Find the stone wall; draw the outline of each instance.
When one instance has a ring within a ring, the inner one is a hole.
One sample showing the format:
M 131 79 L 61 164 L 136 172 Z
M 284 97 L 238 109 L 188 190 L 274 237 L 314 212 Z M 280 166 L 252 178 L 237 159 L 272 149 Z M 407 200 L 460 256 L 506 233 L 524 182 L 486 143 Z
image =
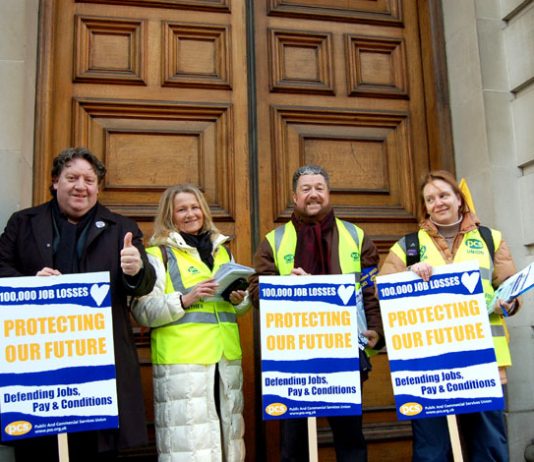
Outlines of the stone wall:
M 34 126 L 35 91 L 37 54 L 38 14 L 39 0 L 2 0 L 0 19 L 0 90 L 0 160 L 0 225 L 2 229 L 7 219 L 13 211 L 31 205 Z
M 534 144 L 534 0 L 442 0 L 444 19 L 456 168 L 458 177 L 465 177 L 471 189 L 478 215 L 483 223 L 501 230 L 513 253 L 517 265 L 520 269 L 534 260 Z M 512 461 L 524 460 L 524 451 L 534 438 L 534 395 L 531 388 L 534 382 L 533 297 L 530 293 L 525 299 L 522 311 L 508 321 L 511 338 L 511 347 L 514 365 L 509 370 L 509 383 L 506 389 L 510 455 Z

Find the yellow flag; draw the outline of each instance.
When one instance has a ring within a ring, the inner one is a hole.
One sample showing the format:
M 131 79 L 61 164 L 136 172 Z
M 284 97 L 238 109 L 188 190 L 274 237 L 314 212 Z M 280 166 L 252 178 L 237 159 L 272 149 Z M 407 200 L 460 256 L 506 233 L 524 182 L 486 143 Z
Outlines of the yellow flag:
M 463 178 L 462 178 L 459 183 L 459 188 L 463 194 L 467 205 L 470 211 L 474 214 L 476 214 L 476 210 L 474 204 L 469 188 L 465 179 Z

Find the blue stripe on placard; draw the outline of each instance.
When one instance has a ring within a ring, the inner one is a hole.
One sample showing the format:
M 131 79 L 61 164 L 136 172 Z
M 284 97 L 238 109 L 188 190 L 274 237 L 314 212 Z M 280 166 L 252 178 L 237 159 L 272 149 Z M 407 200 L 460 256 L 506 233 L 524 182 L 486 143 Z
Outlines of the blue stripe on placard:
M 3 413 L 2 416 L 2 441 L 11 441 L 34 437 L 53 435 L 60 433 L 67 433 L 96 430 L 110 428 L 119 428 L 119 419 L 117 415 L 71 415 L 44 417 L 18 413 Z M 6 426 L 13 422 L 27 421 L 31 420 L 32 429 L 23 435 L 11 435 L 6 432 Z
M 471 271 L 473 272 L 451 273 L 443 275 L 433 275 L 428 282 L 419 279 L 411 281 L 398 282 L 394 283 L 377 283 L 379 300 L 395 299 L 418 296 L 442 294 L 447 294 L 470 295 L 483 292 L 482 283 L 479 271 Z M 474 283 L 475 275 L 478 275 L 478 280 Z
M 335 305 L 344 306 L 356 306 L 355 290 L 348 296 L 344 287 L 356 289 L 354 285 L 332 284 L 322 284 L 288 285 L 260 283 L 259 288 L 260 300 L 290 301 L 307 302 L 322 302 Z
M 438 417 L 453 414 L 461 414 L 504 409 L 504 397 L 478 397 L 471 400 L 465 398 L 443 399 L 434 400 L 408 395 L 396 395 L 395 400 L 397 411 L 397 418 L 400 420 L 407 420 L 431 417 Z M 405 404 L 411 404 L 416 403 L 422 406 L 422 411 L 416 415 L 403 415 L 399 410 Z M 438 404 L 441 408 L 436 408 Z
M 45 305 L 56 304 L 54 305 L 74 304 L 94 308 L 111 306 L 111 292 L 109 283 L 105 282 L 101 283 L 75 283 L 50 285 L 39 287 L 22 287 L 0 286 L 0 306 L 37 305 Z
M 356 358 L 319 358 L 307 360 L 286 361 L 262 360 L 262 372 L 268 372 L 272 371 L 292 373 L 327 373 L 347 371 L 355 371 L 359 370 L 359 358 L 355 357 Z
M 263 404 L 266 405 L 270 404 L 274 402 L 283 402 L 288 408 L 292 407 L 305 406 L 325 406 L 332 405 L 332 402 L 324 401 L 316 400 L 318 401 L 305 401 L 297 399 L 293 399 L 277 395 L 271 394 L 264 394 L 263 397 Z M 354 393 L 349 389 L 353 388 L 349 386 L 337 386 L 337 388 L 341 388 L 345 389 L 347 394 L 354 400 Z M 337 394 L 339 400 L 334 404 L 345 405 L 353 405 L 355 404 L 347 401 L 343 401 L 340 394 Z M 323 387 L 321 386 L 310 386 L 310 392 L 311 389 L 318 390 L 314 394 L 318 395 Z M 356 386 L 352 387 L 356 389 Z
M 294 400 L 276 395 L 264 395 L 262 403 L 263 405 L 263 419 L 267 420 L 295 418 L 318 417 L 325 416 L 362 415 L 362 409 L 361 403 L 355 404 L 355 403 L 339 401 L 334 403 L 325 401 L 311 401 L 313 402 Z M 268 414 L 267 409 L 274 404 L 279 408 L 284 408 L 287 410 L 282 414 Z
M 114 365 L 105 365 L 101 366 L 87 366 L 66 368 L 42 372 L 24 373 L 8 373 L 0 374 L 0 382 L 3 387 L 15 385 L 22 386 L 38 386 L 55 385 L 92 382 L 104 380 L 114 379 L 116 375 Z
M 437 397 L 432 398 L 428 398 L 409 394 L 399 394 L 395 396 L 396 403 L 399 407 L 405 403 L 416 402 L 425 406 L 432 406 L 438 403 L 446 403 L 448 406 L 456 404 L 463 403 L 470 400 L 470 398 L 465 398 L 461 397 L 457 398 L 449 398 L 445 399 Z M 502 397 L 496 396 L 491 396 L 487 397 L 480 397 L 472 398 L 472 401 L 477 401 L 494 400 L 498 401 L 502 399 Z
M 436 356 L 405 360 L 390 360 L 389 364 L 391 372 L 404 371 L 427 371 L 446 369 L 452 369 L 496 362 L 495 352 L 493 348 L 483 350 L 455 352 Z

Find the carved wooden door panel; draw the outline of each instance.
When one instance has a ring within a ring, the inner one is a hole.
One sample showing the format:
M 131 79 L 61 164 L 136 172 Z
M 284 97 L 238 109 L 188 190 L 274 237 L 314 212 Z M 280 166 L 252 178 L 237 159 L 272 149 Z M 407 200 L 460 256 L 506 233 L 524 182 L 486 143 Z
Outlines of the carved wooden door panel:
M 43 0 L 41 4 L 41 24 L 37 143 L 36 148 L 34 202 L 39 203 L 48 199 L 49 172 L 52 158 L 62 149 L 70 145 L 86 146 L 106 164 L 108 171 L 100 196 L 101 202 L 118 212 L 137 219 L 148 239 L 161 193 L 170 185 L 187 182 L 199 185 L 205 193 L 217 225 L 225 234 L 240 236 L 230 244 L 236 260 L 246 264 L 251 262 L 252 249 L 250 235 L 247 82 L 244 2 L 225 0 Z M 253 388 L 252 317 L 247 315 L 241 321 L 244 356 L 245 391 L 247 404 L 254 402 Z M 149 339 L 147 334 L 138 336 L 148 420 L 153 418 Z M 254 454 L 255 419 L 252 405 L 245 412 L 249 453 Z
M 73 145 L 85 145 L 104 161 L 109 170 L 99 198 L 107 207 L 136 219 L 149 237 L 159 197 L 169 184 L 194 182 L 204 189 L 218 228 L 236 237 L 231 246 L 237 261 L 250 265 L 254 248 L 252 243 L 291 215 L 291 173 L 302 163 L 322 163 L 331 173 L 333 202 L 339 217 L 358 223 L 376 242 L 383 256 L 398 236 L 415 228 L 416 201 L 415 178 L 431 167 L 453 168 L 445 83 L 441 78 L 443 46 L 439 42 L 441 0 L 41 0 L 41 11 L 34 190 L 34 203 L 47 201 L 51 160 L 62 148 Z M 400 460 L 409 457 L 409 429 L 395 421 L 386 354 L 374 359 L 374 371 L 364 390 L 365 430 L 370 442 L 370 460 Z M 244 352 L 245 408 L 247 460 L 278 459 L 277 431 L 261 422 L 259 371 L 254 368 L 259 355 L 253 314 L 239 321 Z M 139 330 L 138 341 L 149 421 L 153 418 L 149 338 Z M 321 460 L 333 460 L 329 430 L 324 421 L 320 423 Z

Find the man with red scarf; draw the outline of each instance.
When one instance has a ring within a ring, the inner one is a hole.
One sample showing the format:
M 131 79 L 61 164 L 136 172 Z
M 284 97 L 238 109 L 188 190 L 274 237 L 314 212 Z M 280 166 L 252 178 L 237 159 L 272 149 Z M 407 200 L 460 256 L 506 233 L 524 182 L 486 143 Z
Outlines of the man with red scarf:
M 273 242 L 284 243 L 284 261 L 294 261 L 290 275 L 303 275 L 342 274 L 339 254 L 347 249 L 340 238 L 339 227 L 345 227 L 354 238 L 359 251 L 351 254 L 357 260 L 355 266 L 361 268 L 358 276 L 362 285 L 365 311 L 368 328 L 363 334 L 368 340 L 368 348 L 380 348 L 383 344 L 383 331 L 379 308 L 372 281 L 376 272 L 379 259 L 377 251 L 372 241 L 368 240 L 361 229 L 350 223 L 337 219 L 330 203 L 330 190 L 328 173 L 322 168 L 314 165 L 308 165 L 298 168 L 293 176 L 293 193 L 294 211 L 288 223 L 270 233 L 257 249 L 254 259 L 256 274 L 251 277 L 249 290 L 254 305 L 258 307 L 258 279 L 260 275 L 281 275 L 277 261 L 276 252 L 273 248 Z M 337 462 L 363 462 L 367 460 L 367 452 L 365 440 L 362 431 L 362 416 L 339 416 L 327 418 L 333 433 Z M 281 461 L 285 462 L 308 461 L 308 439 L 306 419 L 288 419 L 281 421 Z M 361 351 L 360 358 L 361 380 L 366 380 L 370 365 L 367 355 Z

